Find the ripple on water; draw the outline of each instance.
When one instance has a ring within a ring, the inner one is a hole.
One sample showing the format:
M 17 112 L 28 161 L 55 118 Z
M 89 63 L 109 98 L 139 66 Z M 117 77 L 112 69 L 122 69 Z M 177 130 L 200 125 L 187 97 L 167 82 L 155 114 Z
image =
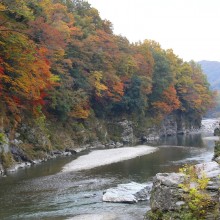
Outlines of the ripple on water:
M 127 183 L 134 181 L 142 183 L 147 181 L 158 172 L 171 172 L 175 171 L 183 164 L 201 162 L 211 160 L 213 153 L 213 140 L 203 139 L 201 135 L 187 135 L 182 137 L 168 138 L 162 142 L 158 151 L 152 154 L 139 157 L 129 160 L 85 171 L 63 173 L 59 172 L 64 165 L 71 161 L 66 159 L 50 161 L 46 163 L 18 172 L 17 174 L 0 180 L 0 219 L 9 220 L 31 220 L 40 219 L 47 220 L 51 219 L 55 220 L 72 219 L 86 219 L 90 220 L 94 217 L 111 217 L 116 219 L 137 220 L 142 219 L 149 205 L 148 201 L 130 205 L 126 204 L 122 204 L 106 203 L 102 202 L 102 195 L 105 190 L 121 183 Z

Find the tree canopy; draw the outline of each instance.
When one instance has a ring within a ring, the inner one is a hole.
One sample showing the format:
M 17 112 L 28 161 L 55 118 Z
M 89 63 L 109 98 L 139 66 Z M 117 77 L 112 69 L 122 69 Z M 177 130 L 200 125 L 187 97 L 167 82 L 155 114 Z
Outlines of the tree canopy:
M 2 0 L 0 4 L 0 85 L 1 107 L 7 110 L 8 114 L 19 116 L 26 112 L 30 113 L 36 117 L 40 114 L 51 115 L 59 119 L 66 120 L 70 118 L 77 120 L 86 120 L 92 113 L 97 117 L 109 117 L 117 115 L 135 116 L 144 116 L 150 114 L 154 117 L 162 118 L 174 111 L 179 111 L 187 114 L 192 113 L 200 117 L 213 105 L 213 94 L 209 89 L 209 85 L 199 65 L 192 61 L 187 63 L 174 54 L 172 50 L 165 50 L 156 42 L 149 40 L 133 44 L 128 41 L 125 37 L 114 35 L 112 29 L 111 21 L 101 19 L 98 11 L 83 0 L 18 0 Z

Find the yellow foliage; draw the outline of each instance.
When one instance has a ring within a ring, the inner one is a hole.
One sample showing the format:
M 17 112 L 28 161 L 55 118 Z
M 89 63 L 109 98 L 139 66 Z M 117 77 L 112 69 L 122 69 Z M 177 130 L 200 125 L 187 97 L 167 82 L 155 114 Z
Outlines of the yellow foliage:
M 184 167 L 180 169 L 181 173 L 185 174 L 185 179 L 183 183 L 178 186 L 183 189 L 185 193 L 184 195 L 184 199 L 188 210 L 192 215 L 195 219 L 205 219 L 207 213 L 210 206 L 211 205 L 216 205 L 211 201 L 211 197 L 210 196 L 205 189 L 206 189 L 210 180 L 206 175 L 202 169 L 198 169 L 194 166 L 185 165 Z
M 6 8 L 1 2 L 0 5 L 0 11 L 4 11 Z
M 72 109 L 74 110 L 70 112 L 69 115 L 71 117 L 79 119 L 84 119 L 88 118 L 89 114 L 90 114 L 90 110 L 85 108 L 83 107 L 85 106 L 76 105 L 78 106 L 76 106 Z
M 90 77 L 91 84 L 93 85 L 95 90 L 95 94 L 99 97 L 102 97 L 102 92 L 108 90 L 108 87 L 101 82 L 102 76 L 102 72 L 100 71 L 94 71 Z

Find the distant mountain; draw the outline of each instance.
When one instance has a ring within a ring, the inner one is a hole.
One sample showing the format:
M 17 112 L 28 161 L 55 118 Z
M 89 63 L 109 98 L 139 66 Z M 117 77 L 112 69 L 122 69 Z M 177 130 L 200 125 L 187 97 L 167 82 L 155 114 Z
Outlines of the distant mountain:
M 203 60 L 198 62 L 201 66 L 203 71 L 207 76 L 209 82 L 211 86 L 211 89 L 216 90 L 220 90 L 220 62 L 216 61 L 207 61 Z
M 218 94 L 216 98 L 216 104 L 217 104 L 215 108 L 211 110 L 207 113 L 206 117 L 220 117 L 220 62 L 214 61 L 207 61 L 203 60 L 198 62 L 201 66 L 204 73 L 206 74 L 212 90 L 217 90 L 218 92 Z

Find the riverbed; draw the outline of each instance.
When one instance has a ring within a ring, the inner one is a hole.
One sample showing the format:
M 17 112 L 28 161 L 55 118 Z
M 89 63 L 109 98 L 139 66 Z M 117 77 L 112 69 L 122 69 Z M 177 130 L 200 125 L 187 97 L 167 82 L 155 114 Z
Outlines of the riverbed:
M 170 172 L 177 171 L 183 164 L 188 163 L 194 164 L 200 162 L 209 161 L 212 159 L 214 147 L 214 140 L 211 138 L 212 134 L 207 130 L 201 134 L 191 134 L 180 136 L 166 138 L 156 143 L 147 144 L 155 146 L 159 148 L 156 152 L 131 159 L 87 170 L 67 172 L 61 172 L 65 165 L 76 159 L 75 157 L 68 157 L 51 160 L 42 164 L 36 165 L 30 168 L 22 169 L 15 173 L 11 174 L 7 177 L 0 179 L 0 219 L 13 220 L 51 219 L 56 220 L 71 219 L 75 220 L 84 219 L 112 219 L 123 220 L 132 219 L 136 220 L 143 219 L 143 216 L 149 207 L 149 202 L 144 201 L 134 204 L 108 203 L 102 202 L 103 191 L 120 183 L 128 183 L 132 181 L 140 183 L 150 182 L 155 174 L 159 172 Z M 82 154 L 87 154 L 90 152 L 85 152 Z

